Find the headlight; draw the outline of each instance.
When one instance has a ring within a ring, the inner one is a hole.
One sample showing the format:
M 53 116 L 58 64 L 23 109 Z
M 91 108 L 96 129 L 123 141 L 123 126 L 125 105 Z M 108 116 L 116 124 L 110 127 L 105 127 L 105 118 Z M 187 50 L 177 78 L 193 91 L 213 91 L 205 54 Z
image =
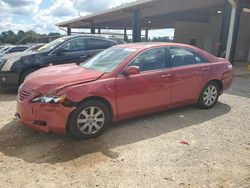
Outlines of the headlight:
M 33 99 L 32 100 L 33 103 L 41 103 L 56 104 L 63 103 L 66 97 L 65 95 L 61 96 L 49 95 L 45 95 L 37 97 L 36 97 Z
M 5 59 L 0 59 L 0 71 L 1 71 L 7 60 Z

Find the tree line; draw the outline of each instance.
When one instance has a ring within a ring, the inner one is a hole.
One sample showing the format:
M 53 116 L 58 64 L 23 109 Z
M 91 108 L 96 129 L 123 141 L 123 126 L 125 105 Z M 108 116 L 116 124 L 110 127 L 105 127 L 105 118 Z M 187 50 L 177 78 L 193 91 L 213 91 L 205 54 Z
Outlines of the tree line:
M 21 44 L 34 43 L 39 42 L 39 38 L 49 37 L 58 36 L 60 35 L 60 33 L 56 33 L 42 34 L 37 33 L 34 31 L 33 30 L 27 31 L 20 30 L 16 33 L 11 30 L 7 30 L 9 31 L 5 31 L 0 34 L 0 43 L 5 44 Z
M 15 33 L 11 30 L 7 30 L 9 31 L 5 31 L 0 34 L 0 44 L 18 44 L 37 43 L 44 43 L 51 42 L 49 41 L 56 39 L 59 35 L 60 37 L 60 33 L 59 33 L 39 34 L 32 30 L 28 31 L 19 30 L 17 33 Z M 154 37 L 153 39 L 149 39 L 149 41 L 154 42 L 168 42 L 172 40 L 168 37 Z M 142 38 L 142 42 L 145 41 L 146 41 L 144 37 Z M 131 39 L 127 41 L 127 42 L 131 42 Z

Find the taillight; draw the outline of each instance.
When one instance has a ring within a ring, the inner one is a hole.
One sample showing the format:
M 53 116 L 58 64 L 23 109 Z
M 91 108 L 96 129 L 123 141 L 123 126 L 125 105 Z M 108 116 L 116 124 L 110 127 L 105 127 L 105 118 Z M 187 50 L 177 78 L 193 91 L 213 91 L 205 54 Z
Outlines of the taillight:
M 225 69 L 225 72 L 222 77 L 222 79 L 224 79 L 228 78 L 232 76 L 232 72 L 233 68 L 232 63 L 231 65 L 229 61 L 226 65 L 227 69 L 226 71 Z
M 231 70 L 233 69 L 233 65 L 231 64 L 227 64 L 228 69 Z

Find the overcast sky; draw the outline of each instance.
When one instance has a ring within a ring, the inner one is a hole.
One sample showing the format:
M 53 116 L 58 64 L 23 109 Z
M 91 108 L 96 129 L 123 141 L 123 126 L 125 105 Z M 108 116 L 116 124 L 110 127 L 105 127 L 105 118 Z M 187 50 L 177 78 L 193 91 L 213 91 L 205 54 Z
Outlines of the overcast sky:
M 26 31 L 32 29 L 39 33 L 43 33 L 58 32 L 66 34 L 53 25 L 59 22 L 67 20 L 78 17 L 78 9 L 82 17 L 83 16 L 89 14 L 123 4 L 135 1 L 136 0 L 0 0 L 0 32 L 10 29 L 14 31 L 22 30 Z M 173 30 L 162 30 L 158 31 L 150 32 L 150 36 L 169 36 L 173 35 Z

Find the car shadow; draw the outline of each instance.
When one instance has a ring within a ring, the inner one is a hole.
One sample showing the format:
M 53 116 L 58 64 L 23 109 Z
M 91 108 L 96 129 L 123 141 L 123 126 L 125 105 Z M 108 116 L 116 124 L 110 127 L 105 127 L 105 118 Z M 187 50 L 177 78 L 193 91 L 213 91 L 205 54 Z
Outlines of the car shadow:
M 15 89 L 0 89 L 0 102 L 2 101 L 7 102 L 11 101 L 15 101 L 17 96 L 17 90 Z
M 235 76 L 234 76 L 232 85 L 231 86 L 226 92 L 227 94 L 234 95 L 247 98 L 250 98 L 250 74 L 245 74 L 247 75 Z
M 13 120 L 0 129 L 0 151 L 5 155 L 21 159 L 29 163 L 51 163 L 51 164 L 67 162 L 92 153 L 101 152 L 104 156 L 113 159 L 119 158 L 119 154 L 112 151 L 114 148 L 160 136 L 169 132 L 185 128 L 190 126 L 197 125 L 228 113 L 232 108 L 226 104 L 218 103 L 213 109 L 207 110 L 198 109 L 195 107 L 191 106 L 170 110 L 155 114 L 137 118 L 115 123 L 109 127 L 103 135 L 89 140 L 75 140 L 67 136 L 62 135 L 39 133 L 32 130 L 21 125 L 17 120 Z

